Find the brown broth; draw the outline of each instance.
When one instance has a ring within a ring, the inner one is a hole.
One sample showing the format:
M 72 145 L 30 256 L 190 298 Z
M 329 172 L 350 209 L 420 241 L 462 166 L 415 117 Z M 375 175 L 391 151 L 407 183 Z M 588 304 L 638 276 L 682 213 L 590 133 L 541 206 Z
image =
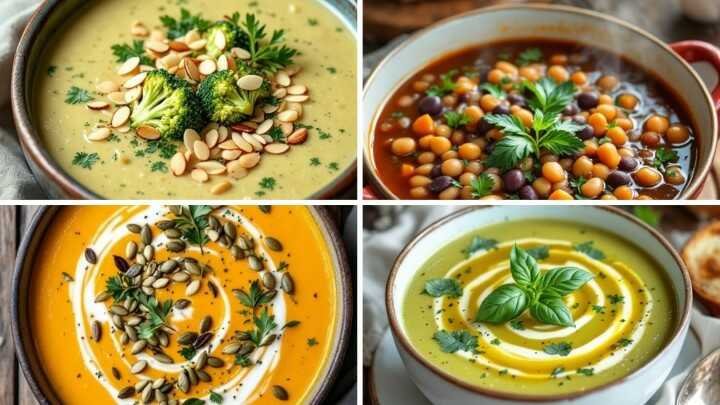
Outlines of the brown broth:
M 499 42 L 469 47 L 445 55 L 418 71 L 398 87 L 385 104 L 375 124 L 372 148 L 377 172 L 383 184 L 400 199 L 412 199 L 407 178 L 400 175 L 401 164 L 415 161 L 414 156 L 400 157 L 393 155 L 389 144 L 398 137 L 417 137 L 410 128 L 404 128 L 398 123 L 400 114 L 413 120 L 419 116 L 416 102 L 408 107 L 399 107 L 398 100 L 405 95 L 421 98 L 425 95 L 414 90 L 413 84 L 427 74 L 438 76 L 454 69 L 479 74 L 481 84 L 487 81 L 487 74 L 498 60 L 515 61 L 519 54 L 529 48 L 539 48 L 543 54 L 542 62 L 549 66 L 550 56 L 556 54 L 570 55 L 567 67 L 579 67 L 587 76 L 587 86 L 595 83 L 598 78 L 607 74 L 614 74 L 621 82 L 613 91 L 606 93 L 616 100 L 618 95 L 630 92 L 639 99 L 638 107 L 627 115 L 633 120 L 634 128 L 628 131 L 631 140 L 624 145 L 639 152 L 645 148 L 639 140 L 633 141 L 630 135 L 634 133 L 641 134 L 644 120 L 651 114 L 659 114 L 668 118 L 671 124 L 682 123 L 690 128 L 691 138 L 681 145 L 673 145 L 672 149 L 676 152 L 679 158 L 677 162 L 686 178 L 685 183 L 678 186 L 671 185 L 663 179 L 657 186 L 646 188 L 638 186 L 633 179 L 630 185 L 639 195 L 658 199 L 676 199 L 690 180 L 695 163 L 695 149 L 694 126 L 685 104 L 661 78 L 619 55 L 606 51 L 574 42 L 569 42 L 526 39 Z M 392 129 L 384 131 L 380 127 L 385 123 L 392 123 Z M 641 157 L 638 169 L 644 166 Z M 653 157 L 653 152 L 646 152 L 649 158 Z

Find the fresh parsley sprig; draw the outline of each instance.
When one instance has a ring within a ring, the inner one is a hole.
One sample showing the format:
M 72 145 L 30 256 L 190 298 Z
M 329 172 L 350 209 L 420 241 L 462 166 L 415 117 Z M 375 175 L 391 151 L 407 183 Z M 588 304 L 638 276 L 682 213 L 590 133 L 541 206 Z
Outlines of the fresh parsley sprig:
M 150 318 L 141 324 L 140 324 L 138 336 L 142 339 L 148 339 L 152 338 L 157 330 L 166 325 L 166 319 L 172 308 L 172 300 L 168 300 L 160 302 L 153 297 L 140 293 L 135 293 L 134 298 L 147 310 Z
M 275 294 L 274 290 L 263 291 L 258 281 L 254 280 L 251 285 L 249 291 L 245 291 L 244 289 L 237 289 L 233 290 L 234 294 L 243 305 L 254 310 L 258 308 L 260 305 L 268 303 L 274 298 Z
M 246 34 L 248 38 L 250 58 L 249 62 L 251 66 L 266 73 L 273 73 L 292 64 L 292 59 L 298 54 L 297 50 L 290 48 L 283 44 L 284 40 L 284 30 L 274 30 L 269 41 L 265 42 L 267 34 L 265 31 L 266 26 L 260 23 L 254 14 L 247 14 L 244 22 L 238 27 Z
M 437 332 L 433 335 L 433 339 L 439 344 L 442 351 L 448 353 L 453 353 L 459 350 L 468 351 L 473 351 L 478 347 L 477 337 L 468 332 L 463 330 L 450 332 L 443 330 Z
M 651 165 L 662 172 L 666 171 L 666 165 L 670 163 L 677 162 L 679 157 L 675 150 L 663 148 L 659 148 L 655 153 L 654 158 Z
M 453 77 L 459 72 L 456 70 L 451 70 L 444 74 L 440 75 L 440 83 L 436 85 L 431 86 L 426 92 L 427 96 L 433 96 L 442 97 L 454 91 L 455 83 Z
M 168 15 L 164 15 L 159 18 L 163 26 L 168 30 L 167 35 L 169 39 L 175 39 L 185 35 L 185 34 L 190 31 L 196 28 L 201 34 L 209 29 L 211 22 L 202 18 L 200 14 L 194 15 L 188 10 L 184 8 L 181 8 L 181 13 L 179 19 L 176 19 Z
M 472 189 L 472 198 L 478 199 L 486 196 L 490 194 L 492 190 L 495 185 L 494 179 L 487 173 L 482 173 L 481 175 L 471 181 L 470 185 Z
M 253 316 L 253 321 L 255 325 L 255 329 L 249 333 L 250 340 L 257 346 L 262 346 L 266 339 L 277 326 L 274 320 L 274 315 L 269 315 L 265 307 L 262 312 L 260 312 L 259 316 Z
M 446 296 L 452 298 L 457 298 L 461 296 L 463 292 L 460 283 L 456 279 L 448 278 L 441 278 L 437 279 L 433 279 L 426 281 L 423 293 L 437 298 L 437 297 Z
M 131 44 L 124 43 L 122 44 L 116 44 L 111 46 L 112 51 L 118 63 L 121 63 L 133 57 L 139 57 L 141 65 L 154 65 L 153 61 L 149 57 L 146 53 L 144 47 L 144 42 L 141 40 L 133 40 Z
M 208 205 L 190 205 L 188 206 L 182 206 L 182 213 L 174 218 L 175 228 L 182 232 L 182 238 L 186 241 L 201 247 L 208 242 L 208 238 L 204 231 L 208 225 L 208 216 L 212 211 L 212 207 Z
M 510 255 L 510 267 L 512 278 L 516 282 L 502 285 L 489 294 L 482 302 L 474 320 L 478 322 L 484 322 L 496 324 L 504 323 L 516 318 L 529 309 L 531 316 L 542 323 L 563 326 L 574 326 L 574 322 L 568 309 L 563 302 L 562 297 L 576 290 L 593 278 L 592 274 L 579 268 L 570 266 L 554 268 L 542 274 L 536 260 L 523 249 L 515 245 L 512 249 Z

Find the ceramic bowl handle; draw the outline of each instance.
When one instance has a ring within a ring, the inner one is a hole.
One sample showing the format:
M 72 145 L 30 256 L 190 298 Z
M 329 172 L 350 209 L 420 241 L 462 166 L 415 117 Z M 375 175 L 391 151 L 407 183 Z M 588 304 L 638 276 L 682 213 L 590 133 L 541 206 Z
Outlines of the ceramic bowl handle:
M 365 186 L 363 189 L 363 199 L 366 200 L 376 200 L 379 198 L 378 197 L 375 191 L 373 190 L 371 186 Z
M 714 89 L 711 89 L 711 96 L 717 111 L 720 112 L 720 49 L 709 43 L 701 41 L 691 40 L 672 43 L 670 47 L 689 63 L 702 62 L 707 62 L 713 67 L 716 72 L 718 80 Z

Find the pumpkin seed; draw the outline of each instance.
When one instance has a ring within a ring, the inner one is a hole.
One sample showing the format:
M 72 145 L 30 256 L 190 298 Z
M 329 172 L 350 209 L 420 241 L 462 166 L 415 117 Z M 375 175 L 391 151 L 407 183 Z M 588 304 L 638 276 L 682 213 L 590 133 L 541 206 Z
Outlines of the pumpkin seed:
M 191 282 L 186 288 L 186 293 L 185 291 L 186 296 L 191 296 L 196 294 L 199 290 L 201 286 L 200 282 L 201 281 L 196 279 Z
M 275 288 L 276 284 L 276 280 L 274 276 L 269 272 L 264 272 L 262 275 L 262 280 L 263 286 L 267 289 L 272 290 Z
M 134 387 L 137 392 L 142 391 L 150 382 L 150 380 L 141 380 L 137 383 L 136 383 Z
M 234 241 L 237 237 L 237 233 L 235 225 L 229 222 L 227 222 L 223 225 L 223 229 L 224 233 Z
M 219 232 L 213 229 L 206 229 L 206 234 L 208 237 L 210 241 L 214 242 L 218 241 L 218 240 L 220 236 Z
M 273 237 L 266 237 L 265 239 L 265 243 L 271 250 L 279 252 L 283 250 L 283 246 L 281 242 L 275 238 Z
M 245 255 L 243 251 L 239 246 L 235 245 L 232 245 L 230 249 L 231 255 L 237 260 L 244 259 Z
M 135 355 L 143 351 L 147 346 L 147 342 L 144 340 L 139 340 L 133 344 L 131 348 L 131 352 L 134 356 Z
M 198 335 L 196 332 L 189 331 L 183 333 L 179 336 L 177 340 L 179 344 L 183 345 L 187 345 L 191 344 L 197 339 Z
M 167 278 L 159 278 L 159 279 L 152 283 L 152 287 L 156 289 L 160 289 L 165 288 L 169 283 L 171 281 Z
M 207 364 L 211 367 L 216 368 L 220 368 L 224 366 L 224 361 L 217 357 L 211 356 L 207 358 Z
M 111 314 L 112 313 L 119 316 L 124 316 L 128 315 L 128 310 L 124 307 L 120 305 L 114 304 L 110 307 Z
M 121 375 L 120 371 L 115 367 L 112 367 L 111 370 L 111 372 L 113 376 L 116 380 L 120 380 L 122 376 Z
M 143 266 L 137 263 L 136 263 L 131 266 L 130 267 L 126 273 L 127 276 L 133 278 L 141 274 L 142 270 L 143 270 Z
M 160 345 L 164 347 L 168 347 L 169 345 L 169 338 L 167 334 L 163 331 L 159 331 L 161 332 L 157 332 L 157 335 Z
M 222 351 L 223 354 L 233 354 L 237 353 L 240 349 L 241 347 L 241 343 L 239 342 L 234 342 L 225 346 Z
M 182 215 L 182 206 L 176 205 L 170 205 L 168 208 L 173 214 L 178 215 Z
M 167 243 L 167 250 L 171 251 L 172 252 L 180 252 L 186 249 L 184 248 L 186 247 L 184 242 L 180 240 L 172 240 Z
M 117 397 L 120 399 L 126 399 L 131 397 L 135 395 L 136 390 L 133 386 L 129 386 L 120 390 Z
M 125 257 L 128 259 L 132 259 L 137 255 L 138 247 L 135 241 L 129 241 L 127 245 L 126 246 L 125 253 Z
M 124 328 L 125 333 L 127 334 L 131 342 L 136 342 L 138 339 L 136 330 L 132 327 L 126 324 Z
M 94 302 L 97 303 L 103 302 L 110 298 L 110 294 L 108 292 L 104 291 L 100 292 L 95 298 Z
M 195 367 L 196 369 L 200 369 L 204 368 L 207 363 L 208 359 L 208 355 L 206 351 L 202 351 L 199 355 L 196 361 L 196 365 Z
M 126 226 L 129 231 L 133 233 L 139 234 L 140 233 L 142 228 L 139 225 L 135 224 L 127 224 Z
M 102 330 L 101 325 L 99 321 L 96 320 L 92 322 L 91 327 L 92 336 L 95 341 L 98 342 L 100 341 L 102 333 Z
M 171 228 L 164 231 L 165 235 L 170 239 L 178 239 L 182 236 L 182 232 L 180 230 L 173 228 Z
M 183 272 L 177 272 L 171 276 L 172 280 L 176 282 L 184 282 L 188 281 L 190 277 L 187 273 Z M 181 309 L 183 308 L 178 308 Z
M 257 271 L 261 271 L 263 268 L 263 264 L 261 260 L 257 257 L 253 255 L 249 255 L 251 256 L 248 256 L 248 262 L 251 269 Z
M 155 389 L 159 389 L 165 385 L 165 378 L 161 377 L 157 379 L 152 383 L 152 388 Z
M 250 342 L 246 341 L 242 342 L 242 343 L 240 348 L 236 354 L 241 355 L 246 355 L 252 352 L 255 348 L 254 344 Z
M 153 390 L 152 386 L 149 385 L 145 387 L 146 388 L 142 391 L 141 398 L 141 402 L 144 403 L 150 403 L 152 399 L 154 391 Z
M 183 264 L 185 270 L 194 275 L 200 275 L 201 273 L 199 265 L 196 262 L 192 261 L 185 261 Z
M 163 273 L 167 273 L 175 269 L 178 265 L 177 261 L 171 259 L 162 263 L 160 267 L 160 271 Z
M 207 315 L 201 320 L 200 327 L 200 332 L 203 333 L 208 332 L 212 326 L 213 320 L 211 316 Z
M 145 260 L 149 261 L 153 260 L 154 256 L 154 247 L 151 245 L 147 245 L 143 250 L 143 256 L 147 259 Z
M 261 343 L 260 346 L 268 346 L 272 344 L 276 339 L 276 335 L 275 334 L 271 334 L 271 335 L 266 336 Z
M 156 360 L 161 363 L 168 364 L 173 364 L 174 362 L 170 357 L 163 353 L 157 353 L 152 357 Z
M 181 310 L 187 308 L 191 303 L 191 301 L 186 299 L 180 299 L 176 301 L 174 305 L 175 307 L 176 308 Z M 180 274 L 182 273 L 177 273 Z
M 282 386 L 278 385 L 273 385 L 271 390 L 272 390 L 273 395 L 279 400 L 285 401 L 289 399 L 289 397 L 287 392 Z
M 111 317 L 112 322 L 115 327 L 119 329 L 122 329 L 123 327 L 123 322 L 120 316 L 113 314 Z
M 151 244 L 152 240 L 152 232 L 150 228 L 146 223 L 142 228 L 141 233 L 141 239 L 144 244 L 147 245 Z
M 216 298 L 218 295 L 218 288 L 212 281 L 208 281 L 208 286 L 214 298 Z
M 209 382 L 211 381 L 211 377 L 209 374 L 202 370 L 196 370 L 196 372 L 198 379 L 204 382 Z
M 147 361 L 143 360 L 140 360 L 132 365 L 131 368 L 131 372 L 134 374 L 138 374 L 145 370 L 147 366 Z
M 136 326 L 140 324 L 143 320 L 144 319 L 136 316 L 130 316 L 132 317 L 128 317 L 126 323 L 131 326 Z
M 158 228 L 164 231 L 171 229 L 175 227 L 175 223 L 173 221 L 169 220 L 161 220 L 155 224 Z
M 188 378 L 187 372 L 183 369 L 179 375 L 177 385 L 180 390 L 185 393 L 189 392 L 190 386 L 190 382 Z
M 125 273 L 129 269 L 129 265 L 127 261 L 123 258 L 119 256 L 115 255 L 113 257 L 115 266 L 121 273 Z
M 281 287 L 285 292 L 289 294 L 293 294 L 294 292 L 294 282 L 292 278 L 288 272 L 284 272 L 281 278 Z
M 128 344 L 130 340 L 126 333 L 123 332 L 121 335 L 120 340 L 121 344 L 124 346 Z
M 88 263 L 95 264 L 97 263 L 97 257 L 93 249 L 89 248 L 86 248 L 84 252 L 85 258 Z
M 194 343 L 193 342 L 193 346 L 196 350 L 197 349 L 201 348 L 207 344 L 212 337 L 212 333 L 206 332 L 198 336 L 198 337 Z

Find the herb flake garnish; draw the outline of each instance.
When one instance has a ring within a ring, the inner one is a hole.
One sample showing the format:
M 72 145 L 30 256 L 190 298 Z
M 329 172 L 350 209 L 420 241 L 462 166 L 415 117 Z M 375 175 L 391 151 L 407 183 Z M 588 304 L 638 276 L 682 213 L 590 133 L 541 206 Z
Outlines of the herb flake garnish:
M 70 104 L 76 104 L 85 103 L 90 101 L 94 99 L 94 98 L 87 90 L 80 88 L 76 86 L 72 86 L 66 93 L 65 103 Z
M 585 241 L 587 242 L 580 243 L 573 246 L 573 249 L 584 254 L 593 259 L 602 261 L 606 258 L 605 254 L 601 250 L 594 248 L 594 241 Z
M 474 351 L 477 347 L 477 337 L 464 330 L 460 331 L 455 331 L 449 332 L 444 330 L 440 330 L 433 335 L 433 339 L 439 344 L 442 351 L 448 353 L 453 353 L 459 350 L 468 351 Z
M 202 18 L 200 14 L 194 15 L 188 10 L 182 7 L 180 11 L 181 13 L 179 19 L 176 19 L 168 15 L 161 16 L 160 20 L 163 26 L 168 30 L 167 33 L 168 38 L 175 39 L 183 36 L 188 32 L 194 29 L 201 33 L 205 32 L 209 29 L 211 22 Z
M 190 243 L 201 247 L 209 241 L 204 231 L 208 225 L 208 216 L 212 211 L 212 207 L 208 205 L 189 205 L 187 206 L 182 206 L 182 210 L 180 215 L 176 215 L 173 221 L 175 224 L 175 228 L 182 232 L 182 239 Z
M 423 293 L 433 297 L 439 297 L 446 296 L 450 298 L 456 298 L 462 296 L 463 291 L 461 285 L 456 279 L 448 278 L 441 278 L 437 279 L 433 279 L 426 281 Z
M 497 248 L 498 241 L 494 239 L 486 239 L 479 236 L 474 236 L 470 244 L 463 252 L 469 258 L 477 252 L 483 250 L 488 250 Z
M 440 83 L 436 85 L 431 86 L 425 93 L 429 96 L 433 96 L 442 97 L 450 93 L 454 90 L 455 84 L 453 77 L 457 74 L 457 70 L 452 70 L 444 74 L 440 75 Z
M 551 355 L 568 356 L 572 349 L 572 345 L 568 342 L 562 342 L 558 343 L 554 343 L 544 346 L 543 351 L 548 354 Z
M 121 63 L 133 57 L 140 57 L 140 64 L 154 66 L 153 62 L 146 53 L 144 47 L 144 42 L 141 40 L 133 40 L 131 44 L 115 44 L 111 46 L 113 54 L 116 58 L 116 62 Z
M 99 154 L 95 153 L 90 153 L 90 154 L 83 152 L 77 152 L 74 156 L 72 163 L 73 164 L 89 170 L 93 168 L 91 167 L 100 160 Z

